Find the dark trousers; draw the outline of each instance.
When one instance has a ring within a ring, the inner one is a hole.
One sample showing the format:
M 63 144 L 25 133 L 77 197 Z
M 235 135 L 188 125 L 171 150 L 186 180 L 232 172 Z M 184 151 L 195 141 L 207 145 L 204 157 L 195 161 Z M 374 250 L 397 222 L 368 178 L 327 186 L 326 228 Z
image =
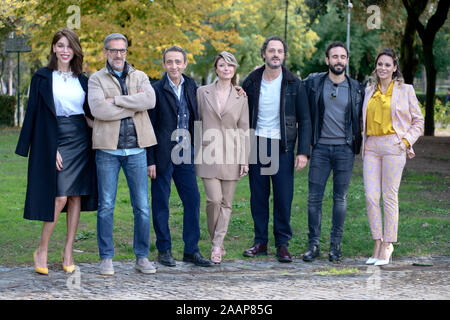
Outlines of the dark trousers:
M 169 226 L 169 199 L 171 192 L 171 179 L 173 178 L 176 188 L 182 202 L 184 210 L 183 215 L 183 229 L 184 253 L 188 254 L 192 254 L 199 251 L 198 244 L 200 237 L 199 217 L 200 215 L 200 197 L 196 177 L 195 169 L 192 156 L 190 164 L 180 164 L 176 165 L 171 162 L 165 172 L 158 173 L 156 179 L 151 180 L 152 209 L 153 213 L 153 225 L 156 235 L 156 246 L 159 251 L 165 251 L 171 249 L 171 238 Z
M 309 245 L 319 245 L 321 229 L 322 209 L 322 203 L 325 187 L 331 171 L 333 171 L 333 203 L 332 218 L 331 243 L 340 244 L 342 239 L 346 210 L 347 190 L 350 182 L 354 161 L 354 153 L 348 145 L 334 145 L 316 144 L 312 152 L 309 170 L 308 220 L 309 233 Z
M 268 240 L 269 206 L 269 198 L 271 189 L 270 185 L 272 181 L 273 195 L 273 230 L 276 246 L 288 243 L 292 236 L 292 231 L 290 225 L 291 207 L 293 196 L 294 174 L 294 155 L 292 151 L 285 152 L 279 151 L 272 152 L 271 143 L 272 140 L 258 137 L 257 140 L 257 160 L 255 164 L 250 164 L 249 169 L 249 177 L 251 196 L 251 211 L 254 222 L 254 228 L 255 236 L 254 243 L 267 244 Z M 267 154 L 274 161 L 277 157 L 279 165 L 277 170 L 271 174 L 265 174 L 262 169 L 269 167 L 272 164 L 263 164 L 267 162 L 260 157 L 260 148 L 264 144 L 267 148 Z M 273 140 L 277 145 L 280 151 L 279 140 Z

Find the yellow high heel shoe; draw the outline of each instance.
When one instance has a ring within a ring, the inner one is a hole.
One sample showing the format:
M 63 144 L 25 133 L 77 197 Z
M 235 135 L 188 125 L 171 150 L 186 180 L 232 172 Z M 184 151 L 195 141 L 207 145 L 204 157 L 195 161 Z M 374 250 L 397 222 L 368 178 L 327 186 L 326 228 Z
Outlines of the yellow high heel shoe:
M 61 254 L 62 260 L 62 264 L 63 270 L 67 273 L 73 273 L 75 269 L 75 265 L 71 265 L 67 266 L 64 265 L 64 256 L 62 251 Z
M 34 269 L 36 273 L 44 275 L 48 275 L 48 268 L 45 268 L 37 267 L 36 263 L 36 259 L 37 249 L 36 249 L 33 254 L 34 265 Z

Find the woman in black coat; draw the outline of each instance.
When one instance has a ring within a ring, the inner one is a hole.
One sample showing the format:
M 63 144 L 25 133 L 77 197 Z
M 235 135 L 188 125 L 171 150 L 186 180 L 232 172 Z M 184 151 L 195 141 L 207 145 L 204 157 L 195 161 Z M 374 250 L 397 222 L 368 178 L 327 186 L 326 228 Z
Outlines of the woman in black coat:
M 92 119 L 87 102 L 87 77 L 82 74 L 83 53 L 78 37 L 71 29 L 63 28 L 54 35 L 50 52 L 50 60 L 48 66 L 40 69 L 33 75 L 30 88 L 30 95 L 23 125 L 15 153 L 25 157 L 29 154 L 27 191 L 23 218 L 44 221 L 39 248 L 34 253 L 35 272 L 48 275 L 47 258 L 49 240 L 61 211 L 67 211 L 67 234 L 66 243 L 62 253 L 62 265 L 66 272 L 73 272 L 75 268 L 72 256 L 72 250 L 81 211 L 93 211 L 97 209 L 97 191 L 94 154 L 91 147 Z

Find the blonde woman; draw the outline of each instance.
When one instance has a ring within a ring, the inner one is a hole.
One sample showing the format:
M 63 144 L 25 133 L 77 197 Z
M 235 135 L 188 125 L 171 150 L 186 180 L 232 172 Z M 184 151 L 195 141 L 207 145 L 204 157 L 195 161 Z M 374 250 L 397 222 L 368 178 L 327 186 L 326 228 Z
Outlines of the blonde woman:
M 198 110 L 202 133 L 201 142 L 196 146 L 201 145 L 200 152 L 196 154 L 196 171 L 198 176 L 202 178 L 205 187 L 207 221 L 210 237 L 212 241 L 211 261 L 217 264 L 220 263 L 225 252 L 223 245 L 225 235 L 226 235 L 232 209 L 232 203 L 236 186 L 239 179 L 248 173 L 248 159 L 249 141 L 247 137 L 249 125 L 249 119 L 247 98 L 239 94 L 235 88 L 237 61 L 231 53 L 223 51 L 214 60 L 214 68 L 218 79 L 212 84 L 201 87 L 197 90 Z
M 373 85 L 366 89 L 365 98 L 363 106 L 363 146 L 362 150 L 364 183 L 366 196 L 366 206 L 374 244 L 373 254 L 366 262 L 366 264 L 382 265 L 388 264 L 394 250 L 392 243 L 397 242 L 398 224 L 398 191 L 404 166 L 406 161 L 406 155 L 410 158 L 414 157 L 413 145 L 422 133 L 424 122 L 413 87 L 403 83 L 403 79 L 399 69 L 398 60 L 393 50 L 384 48 L 378 55 L 375 61 L 375 69 L 373 73 Z M 382 223 L 382 215 L 380 205 L 380 198 L 381 194 L 383 199 L 384 217 L 384 227 Z

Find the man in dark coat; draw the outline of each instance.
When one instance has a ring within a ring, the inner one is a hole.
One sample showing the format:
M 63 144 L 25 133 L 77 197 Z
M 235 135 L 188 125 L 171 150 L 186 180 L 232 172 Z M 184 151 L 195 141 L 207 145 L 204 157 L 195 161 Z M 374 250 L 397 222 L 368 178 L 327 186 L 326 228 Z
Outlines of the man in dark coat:
M 158 144 L 147 148 L 148 174 L 151 179 L 151 189 L 153 225 L 156 233 L 156 245 L 159 253 L 158 258 L 161 264 L 172 267 L 176 264 L 171 252 L 171 239 L 169 225 L 169 201 L 172 177 L 183 204 L 183 240 L 185 244 L 183 261 L 193 263 L 199 266 L 208 267 L 213 265 L 211 261 L 203 257 L 199 250 L 198 243 L 200 236 L 199 218 L 200 214 L 200 198 L 193 159 L 194 155 L 193 142 L 194 121 L 198 120 L 196 93 L 197 87 L 193 79 L 183 74 L 187 64 L 186 54 L 182 48 L 175 46 L 169 48 L 164 52 L 162 64 L 166 72 L 161 80 L 157 81 L 154 85 L 156 96 L 156 107 L 149 112 Z
M 56 171 L 55 162 L 58 143 L 57 120 L 52 91 L 52 70 L 47 67 L 38 70 L 33 76 L 31 81 L 29 98 L 24 121 L 16 149 L 16 154 L 27 157 L 29 153 L 28 180 L 24 213 L 24 218 L 32 220 L 38 220 L 50 222 L 54 221 L 56 189 Z M 81 211 L 97 211 L 97 193 L 81 197 Z M 87 92 L 87 86 L 88 78 L 81 74 L 77 76 L 84 91 Z M 92 176 L 95 177 L 95 153 L 92 152 L 90 162 L 92 166 Z M 93 119 L 86 100 L 83 108 L 86 116 Z M 95 178 L 91 180 L 93 186 L 92 190 L 97 190 Z
M 287 49 L 285 42 L 280 37 L 269 37 L 264 43 L 261 49 L 261 55 L 265 62 L 264 66 L 250 73 L 243 83 L 243 88 L 248 96 L 250 127 L 254 132 L 256 137 L 252 137 L 251 143 L 253 156 L 250 157 L 250 167 L 249 174 L 251 197 L 251 209 L 255 230 L 254 246 L 244 252 L 244 256 L 251 257 L 267 254 L 270 184 L 272 180 L 274 209 L 273 207 L 275 245 L 277 249 L 277 257 L 280 262 L 292 262 L 291 256 L 288 250 L 288 242 L 292 236 L 290 224 L 291 206 L 293 197 L 294 179 L 294 167 L 298 170 L 305 168 L 310 151 L 311 127 L 309 108 L 306 92 L 300 80 L 296 77 L 283 66 Z M 294 151 L 298 138 L 297 149 L 295 158 Z

